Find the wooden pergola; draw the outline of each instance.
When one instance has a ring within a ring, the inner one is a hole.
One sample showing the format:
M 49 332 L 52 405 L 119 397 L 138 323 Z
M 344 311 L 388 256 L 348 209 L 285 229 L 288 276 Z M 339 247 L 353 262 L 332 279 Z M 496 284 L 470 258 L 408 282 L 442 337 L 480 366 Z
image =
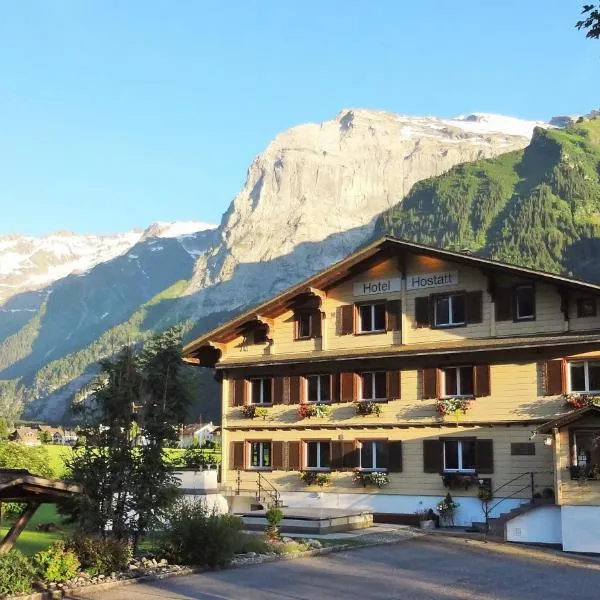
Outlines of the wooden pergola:
M 55 503 L 71 497 L 81 492 L 80 486 L 63 480 L 58 480 L 32 475 L 28 470 L 10 469 L 0 469 L 0 502 L 11 502 L 24 503 L 25 507 L 0 543 L 0 554 L 5 553 L 13 548 L 19 536 L 42 503 Z

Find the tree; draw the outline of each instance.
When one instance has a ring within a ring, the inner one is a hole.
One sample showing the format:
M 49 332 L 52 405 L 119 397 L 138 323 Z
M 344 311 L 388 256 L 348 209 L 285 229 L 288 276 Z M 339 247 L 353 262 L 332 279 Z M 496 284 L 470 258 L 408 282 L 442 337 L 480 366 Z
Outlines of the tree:
M 600 39 L 600 5 L 584 4 L 582 11 L 583 18 L 576 23 L 576 27 L 580 30 L 587 30 L 586 37 L 592 39 Z
M 53 439 L 51 435 L 48 431 L 44 430 L 39 432 L 38 437 L 38 438 L 42 444 L 47 444 L 52 443 Z
M 77 522 L 83 531 L 132 541 L 136 545 L 144 534 L 165 516 L 177 496 L 177 481 L 165 461 L 165 446 L 176 437 L 179 424 L 184 421 L 190 397 L 180 378 L 181 360 L 181 332 L 177 329 L 170 329 L 151 338 L 137 356 L 132 347 L 125 347 L 115 358 L 100 362 L 101 371 L 90 398 L 85 404 L 83 415 L 86 422 L 83 434 L 83 446 L 75 451 L 70 467 L 73 479 L 82 485 L 84 492 L 62 510 Z

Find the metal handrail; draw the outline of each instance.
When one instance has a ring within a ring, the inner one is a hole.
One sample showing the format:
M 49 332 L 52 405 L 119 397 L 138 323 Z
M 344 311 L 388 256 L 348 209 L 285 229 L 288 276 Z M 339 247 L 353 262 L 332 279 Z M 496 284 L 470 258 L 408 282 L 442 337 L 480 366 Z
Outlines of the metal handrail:
M 263 483 L 267 485 L 263 486 L 268 489 L 264 491 L 269 494 L 273 500 L 275 507 L 280 507 L 280 494 L 276 487 L 263 475 L 259 472 L 257 473 L 258 477 L 258 499 L 260 500 L 262 496 Z

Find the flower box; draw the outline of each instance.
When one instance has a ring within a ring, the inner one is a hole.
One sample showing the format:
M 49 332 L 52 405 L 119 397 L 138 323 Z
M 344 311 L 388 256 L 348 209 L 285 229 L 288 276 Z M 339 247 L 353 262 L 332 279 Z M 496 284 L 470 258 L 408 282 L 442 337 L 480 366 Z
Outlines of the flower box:
M 475 474 L 463 473 L 443 473 L 442 478 L 443 486 L 448 489 L 453 490 L 461 489 L 468 490 L 473 485 L 479 485 L 479 480 Z
M 565 402 L 565 407 L 569 409 L 577 409 L 584 408 L 590 406 L 600 406 L 600 396 L 591 394 L 582 394 L 570 393 L 568 394 L 564 394 L 563 398 Z
M 303 403 L 298 407 L 297 414 L 300 419 L 311 418 L 315 417 L 320 418 L 328 416 L 331 412 L 331 407 L 325 404 L 321 404 Z
M 364 416 L 373 415 L 380 416 L 382 410 L 380 404 L 373 401 L 368 400 L 366 401 L 360 401 L 356 402 L 355 407 L 355 411 L 357 415 Z
M 353 480 L 355 484 L 365 487 L 370 486 L 381 488 L 388 486 L 390 482 L 388 473 L 380 471 L 367 472 L 355 471 L 353 475 Z
M 300 477 L 306 485 L 316 485 L 320 487 L 327 486 L 330 482 L 330 474 L 314 471 L 304 471 L 300 473 Z
M 241 410 L 244 417 L 249 419 L 260 418 L 264 420 L 268 417 L 269 413 L 268 408 L 258 406 L 254 404 L 248 404 L 250 405 L 243 406 Z
M 466 413 L 471 405 L 471 399 L 463 397 L 449 397 L 443 398 L 437 400 L 435 405 L 436 411 L 442 418 L 448 415 L 453 415 L 458 420 L 461 415 Z

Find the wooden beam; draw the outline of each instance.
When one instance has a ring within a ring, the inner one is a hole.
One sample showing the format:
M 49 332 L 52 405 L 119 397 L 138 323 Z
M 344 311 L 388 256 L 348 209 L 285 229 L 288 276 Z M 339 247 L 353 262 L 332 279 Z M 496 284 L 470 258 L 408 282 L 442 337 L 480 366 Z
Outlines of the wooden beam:
M 40 502 L 33 501 L 29 502 L 17 518 L 14 524 L 0 543 L 0 555 L 9 552 L 14 546 L 18 538 L 40 505 Z

